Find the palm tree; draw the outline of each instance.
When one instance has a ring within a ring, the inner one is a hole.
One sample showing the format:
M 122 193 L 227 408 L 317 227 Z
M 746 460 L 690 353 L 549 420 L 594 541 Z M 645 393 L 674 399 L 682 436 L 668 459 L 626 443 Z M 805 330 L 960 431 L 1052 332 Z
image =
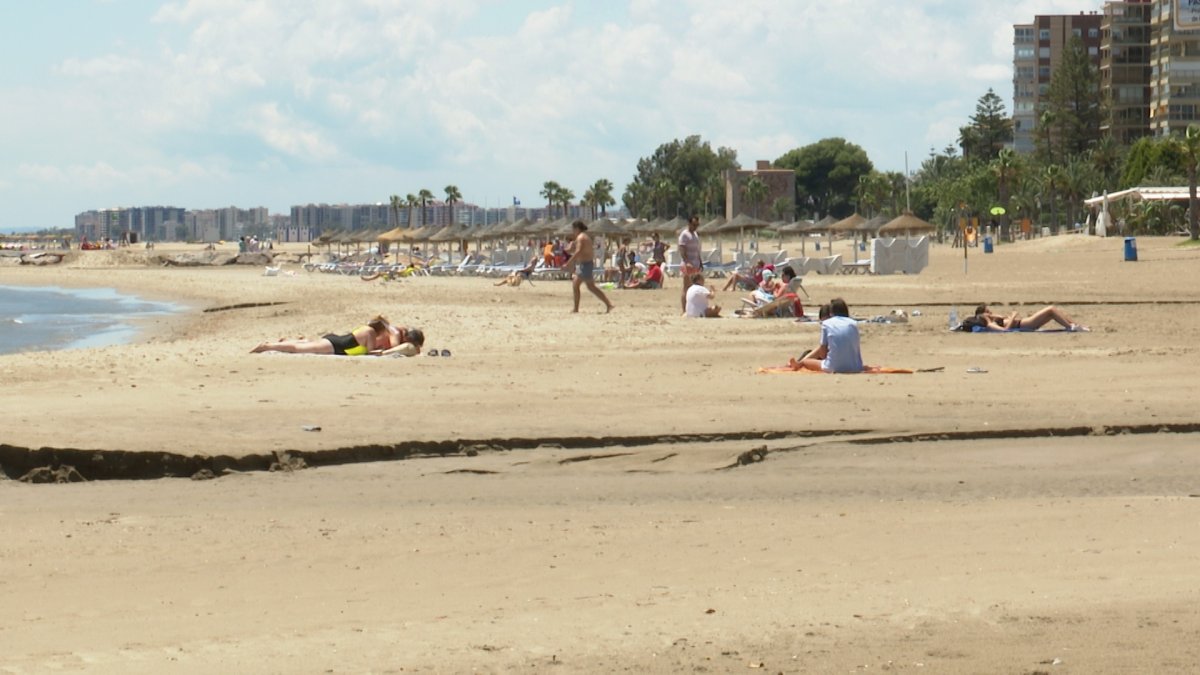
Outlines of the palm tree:
M 567 187 L 560 187 L 557 195 L 558 201 L 562 206 L 562 213 L 564 218 L 568 217 L 570 204 L 576 197 L 575 193 Z
M 554 181 L 547 181 L 543 184 L 543 188 L 539 194 L 546 199 L 548 205 L 547 216 L 547 220 L 551 220 L 553 215 L 553 208 L 558 199 L 558 196 L 562 188 L 558 182 Z
M 1115 188 L 1122 165 L 1122 147 L 1111 134 L 1102 137 L 1093 147 L 1090 152 L 1090 158 L 1093 166 L 1100 175 L 1105 189 Z
M 390 208 L 393 215 L 393 222 L 395 227 L 399 227 L 399 213 L 404 204 L 404 200 L 398 195 L 394 194 L 390 196 Z
M 1091 187 L 1094 183 L 1090 164 L 1079 157 L 1072 157 L 1063 168 L 1062 192 L 1067 204 L 1068 223 L 1074 223 L 1076 219 L 1076 205 L 1091 192 Z
M 1200 236 L 1200 205 L 1197 198 L 1197 168 L 1200 163 L 1200 126 L 1190 124 L 1183 135 L 1177 140 L 1184 157 L 1189 190 L 1188 226 L 1191 240 L 1197 240 Z
M 421 210 L 421 218 L 422 226 L 427 225 L 427 213 L 426 209 L 428 202 L 434 198 L 434 194 L 430 190 L 422 188 L 419 192 L 417 196 L 420 202 Z
M 742 187 L 743 196 L 753 206 L 753 216 L 758 219 L 758 209 L 761 203 L 768 194 L 769 189 L 766 183 L 757 175 L 752 175 Z
M 408 219 L 407 224 L 409 228 L 414 228 L 413 211 L 416 207 L 420 205 L 420 199 L 415 195 L 411 193 L 406 195 L 405 202 L 408 209 Z
M 1001 216 L 1000 226 L 1002 235 L 1009 230 L 1010 192 L 1011 187 L 1017 179 L 1019 170 L 1019 161 L 1017 155 L 1011 148 L 1003 148 L 998 153 L 996 158 L 990 162 L 990 168 L 997 181 L 998 205 L 1006 211 Z
M 462 200 L 462 195 L 458 187 L 454 185 L 447 185 L 444 189 L 446 196 L 446 202 L 449 208 L 449 221 L 451 225 L 457 224 L 454 211 L 454 205 Z
M 712 215 L 718 201 L 724 196 L 725 186 L 724 181 L 718 176 L 714 174 L 709 176 L 702 187 L 706 216 Z
M 614 188 L 613 183 L 607 179 L 603 178 L 596 181 L 588 190 L 592 195 L 591 206 L 600 208 L 600 217 L 606 217 L 607 207 L 616 204 L 613 194 Z M 595 219 L 595 213 L 593 213 L 593 219 Z M 587 197 L 587 193 L 585 193 L 585 198 Z
M 1057 199 L 1058 193 L 1064 182 L 1063 169 L 1059 165 L 1051 164 L 1045 168 L 1041 177 L 1041 182 L 1043 190 L 1050 198 L 1051 210 L 1051 225 L 1056 233 L 1058 228 Z

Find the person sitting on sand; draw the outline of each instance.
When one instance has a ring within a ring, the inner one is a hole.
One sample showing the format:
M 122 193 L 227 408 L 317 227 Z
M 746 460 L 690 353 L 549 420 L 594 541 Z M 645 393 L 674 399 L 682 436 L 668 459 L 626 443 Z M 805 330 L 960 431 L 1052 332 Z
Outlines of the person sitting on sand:
M 836 298 L 829 303 L 828 309 L 830 316 L 821 320 L 820 345 L 792 363 L 804 369 L 820 371 L 828 373 L 859 373 L 864 369 L 860 348 L 860 337 L 856 321 L 850 317 L 847 304 L 842 298 Z
M 704 273 L 695 273 L 690 280 L 691 284 L 686 291 L 686 303 L 685 316 L 691 318 L 716 318 L 720 316 L 721 307 L 716 305 L 710 306 L 709 302 L 715 295 L 715 291 L 712 286 L 704 286 Z
M 661 265 L 658 261 L 651 260 L 647 271 L 644 278 L 639 280 L 633 279 L 626 283 L 625 288 L 632 289 L 657 289 L 662 288 L 663 278 L 663 273 Z
M 411 351 L 414 355 L 419 352 L 424 343 L 424 333 L 418 328 L 393 327 L 383 316 L 376 316 L 365 324 L 344 335 L 328 334 L 319 339 L 301 339 L 262 343 L 253 349 L 252 354 L 273 351 L 291 353 L 348 356 L 406 354 Z
M 506 285 L 514 287 L 519 287 L 523 281 L 528 280 L 533 272 L 536 268 L 538 261 L 538 256 L 534 255 L 523 269 L 512 271 L 506 278 L 494 283 L 494 286 L 499 286 Z
M 765 268 L 761 271 L 760 278 L 760 282 L 747 299 L 746 302 L 756 307 L 762 306 L 773 302 L 781 290 L 780 285 L 772 270 Z
M 1053 321 L 1068 331 L 1075 332 L 1089 332 L 1089 328 L 1075 322 L 1055 306 L 1047 306 L 1027 317 L 1021 317 L 1015 311 L 1004 317 L 992 313 L 987 306 L 980 304 L 975 311 L 974 322 L 970 319 L 964 322 L 964 330 L 973 331 L 977 327 L 982 331 L 996 331 L 1000 332 L 1013 331 L 1031 332 L 1036 331 Z

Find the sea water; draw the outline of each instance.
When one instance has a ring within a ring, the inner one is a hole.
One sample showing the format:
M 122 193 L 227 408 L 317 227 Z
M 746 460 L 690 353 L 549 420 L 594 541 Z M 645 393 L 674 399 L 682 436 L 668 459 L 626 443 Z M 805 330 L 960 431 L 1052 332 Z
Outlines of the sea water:
M 104 288 L 70 289 L 55 287 L 17 287 L 0 285 L 0 354 L 8 353 L 104 346 L 129 342 L 136 336 L 135 319 L 181 311 L 181 307 L 168 303 L 149 301 Z

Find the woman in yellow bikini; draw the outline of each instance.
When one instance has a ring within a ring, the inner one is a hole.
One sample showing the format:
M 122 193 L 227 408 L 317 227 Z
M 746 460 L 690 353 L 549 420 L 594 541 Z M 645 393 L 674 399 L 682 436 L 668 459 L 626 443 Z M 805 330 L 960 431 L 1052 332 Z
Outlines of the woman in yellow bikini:
M 253 349 L 252 353 L 272 351 L 291 353 L 354 356 L 386 354 L 410 344 L 419 352 L 424 342 L 423 332 L 416 328 L 393 327 L 383 316 L 376 316 L 363 325 L 346 334 L 328 334 L 319 339 L 282 340 L 275 342 L 262 343 Z

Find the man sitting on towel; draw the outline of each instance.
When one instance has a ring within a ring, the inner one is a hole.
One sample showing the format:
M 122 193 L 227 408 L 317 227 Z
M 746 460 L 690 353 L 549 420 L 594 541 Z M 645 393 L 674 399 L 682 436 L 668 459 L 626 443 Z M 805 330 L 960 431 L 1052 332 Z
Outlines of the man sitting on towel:
M 848 306 L 842 298 L 835 298 L 829 305 L 831 315 L 821 321 L 821 332 L 820 345 L 798 361 L 801 368 L 829 373 L 858 373 L 864 370 L 860 347 L 860 337 L 856 321 L 849 316 Z

